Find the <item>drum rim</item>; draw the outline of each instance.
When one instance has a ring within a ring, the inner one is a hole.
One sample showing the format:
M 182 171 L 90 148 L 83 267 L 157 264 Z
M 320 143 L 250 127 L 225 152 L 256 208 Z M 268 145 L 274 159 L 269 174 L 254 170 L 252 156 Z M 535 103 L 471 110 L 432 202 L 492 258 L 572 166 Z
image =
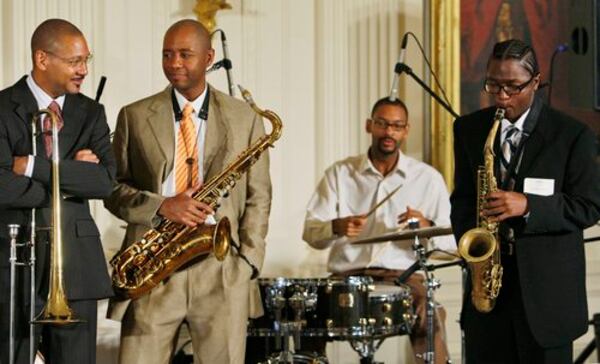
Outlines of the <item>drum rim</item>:
M 369 276 L 349 276 L 347 277 L 321 277 L 309 278 L 311 277 L 301 278 L 275 277 L 259 277 L 257 280 L 259 285 L 276 286 L 288 286 L 292 284 L 298 284 L 309 283 L 319 285 L 338 285 L 347 284 L 360 286 L 361 285 L 372 285 L 374 282 L 373 278 Z

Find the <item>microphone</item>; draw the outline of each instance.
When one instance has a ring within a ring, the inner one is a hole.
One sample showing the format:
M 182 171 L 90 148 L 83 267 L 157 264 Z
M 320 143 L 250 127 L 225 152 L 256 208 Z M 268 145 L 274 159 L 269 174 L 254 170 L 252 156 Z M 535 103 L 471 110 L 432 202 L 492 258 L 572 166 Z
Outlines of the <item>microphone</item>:
M 101 76 L 101 77 L 98 88 L 96 94 L 95 101 L 98 103 L 103 92 L 104 87 L 107 79 L 105 76 Z
M 231 96 L 235 96 L 235 88 L 231 72 L 232 67 L 232 63 L 230 59 L 229 60 L 229 55 L 226 37 L 224 30 L 220 30 L 223 53 L 223 61 L 222 59 L 223 67 L 225 68 L 228 81 L 229 88 L 229 92 Z
M 399 76 L 400 72 L 395 69 L 389 99 L 390 101 L 394 101 L 397 99 L 398 87 Z M 402 39 L 401 43 L 401 47 L 396 67 L 397 68 L 399 64 L 403 64 L 405 56 L 408 38 L 408 33 L 405 33 Z

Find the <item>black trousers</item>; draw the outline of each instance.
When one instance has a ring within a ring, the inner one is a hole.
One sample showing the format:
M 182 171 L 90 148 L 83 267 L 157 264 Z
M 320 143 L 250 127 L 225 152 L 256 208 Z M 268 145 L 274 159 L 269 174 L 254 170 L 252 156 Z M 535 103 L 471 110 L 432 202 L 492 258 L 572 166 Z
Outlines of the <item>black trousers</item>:
M 572 363 L 572 343 L 559 347 L 545 348 L 540 346 L 533 336 L 524 311 L 516 261 L 516 257 L 503 254 L 501 258 L 504 269 L 503 284 L 494 309 L 489 313 L 480 313 L 472 306 L 470 295 L 463 304 L 462 325 L 465 332 L 466 356 L 468 364 L 504 363 L 509 364 L 550 363 Z
M 61 326 L 45 324 L 36 326 L 35 344 L 37 349 L 41 352 L 45 359 L 45 364 L 68 364 L 72 363 L 91 364 L 96 363 L 97 304 L 96 300 L 69 301 L 70 307 L 83 322 Z M 15 351 L 16 363 L 21 364 L 29 363 L 29 304 L 19 305 L 17 309 Z M 9 302 L 1 301 L 0 306 L 0 364 L 9 363 Z M 41 312 L 42 304 L 38 304 L 35 312 Z

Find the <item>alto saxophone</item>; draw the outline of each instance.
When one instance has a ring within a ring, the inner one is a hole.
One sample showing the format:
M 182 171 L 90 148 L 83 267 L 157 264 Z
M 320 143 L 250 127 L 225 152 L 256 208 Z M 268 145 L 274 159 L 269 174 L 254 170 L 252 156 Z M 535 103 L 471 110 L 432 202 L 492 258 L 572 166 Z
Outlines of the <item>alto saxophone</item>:
M 203 225 L 193 228 L 165 219 L 155 228 L 148 230 L 141 239 L 116 255 L 110 262 L 113 268 L 112 280 L 115 291 L 119 297 L 136 299 L 146 293 L 182 266 L 200 256 L 212 253 L 221 262 L 228 253 L 231 243 L 230 224 L 227 217 L 222 217 L 216 225 Z M 226 196 L 243 174 L 247 172 L 265 150 L 281 137 L 282 122 L 276 114 L 269 110 L 262 110 L 257 107 L 248 91 L 239 86 L 245 100 L 257 114 L 268 119 L 272 125 L 272 132 L 258 139 L 219 174 L 208 180 L 192 197 L 216 209 L 220 199 Z
M 503 267 L 501 266 L 498 230 L 498 223 L 492 221 L 487 217 L 481 215 L 488 194 L 497 190 L 497 182 L 494 173 L 494 162 L 495 154 L 493 150 L 494 141 L 501 121 L 504 117 L 505 109 L 498 108 L 495 114 L 493 124 L 486 141 L 483 152 L 484 156 L 484 165 L 478 167 L 477 176 L 477 227 L 466 232 L 460 239 L 458 249 L 460 256 L 468 263 L 471 274 L 472 284 L 471 299 L 474 306 L 479 312 L 486 313 L 493 309 L 502 284 Z

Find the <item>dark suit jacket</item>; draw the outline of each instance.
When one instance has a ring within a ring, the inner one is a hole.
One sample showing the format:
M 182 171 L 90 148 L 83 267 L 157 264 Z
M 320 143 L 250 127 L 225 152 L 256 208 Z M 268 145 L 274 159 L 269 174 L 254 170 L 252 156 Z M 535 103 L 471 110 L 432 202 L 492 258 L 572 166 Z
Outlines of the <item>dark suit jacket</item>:
M 516 258 L 524 307 L 533 335 L 541 346 L 548 347 L 566 344 L 586 332 L 588 318 L 585 282 L 585 260 L 582 230 L 594 224 L 600 217 L 600 190 L 599 167 L 596 155 L 596 138 L 589 128 L 573 119 L 542 104 L 537 98 L 527 119 L 536 117 L 536 124 L 525 144 L 521 164 L 515 180 L 515 191 L 523 192 L 524 180 L 528 178 L 554 179 L 554 193 L 550 196 L 527 194 L 530 215 L 526 221 L 523 217 L 509 219 L 506 223 L 515 230 Z M 457 119 L 454 125 L 455 189 L 451 197 L 451 219 L 457 243 L 464 232 L 476 225 L 476 167 L 483 164 L 483 146 L 492 124 L 495 109 L 488 108 Z M 465 297 L 469 297 L 471 292 L 466 292 Z
M 109 131 L 103 106 L 82 94 L 66 95 L 63 110 L 64 127 L 59 133 L 60 161 L 60 178 L 62 218 L 62 229 L 65 291 L 69 299 L 95 299 L 107 297 L 113 294 L 97 227 L 90 214 L 88 199 L 102 199 L 111 193 L 115 171 L 115 162 L 109 139 Z M 49 226 L 51 219 L 51 162 L 45 158 L 42 137 L 37 136 L 37 150 L 32 177 L 18 176 L 12 172 L 13 156 L 23 156 L 32 154 L 31 120 L 38 107 L 24 77 L 14 85 L 0 92 L 0 269 L 1 273 L 0 286 L 0 301 L 8 299 L 9 238 L 6 224 L 11 223 L 21 224 L 20 243 L 28 239 L 31 208 L 37 208 L 37 226 Z M 47 233 L 38 233 L 38 263 L 37 276 L 43 291 L 47 282 L 48 258 Z M 73 160 L 76 152 L 86 148 L 90 149 L 101 159 L 99 164 L 77 161 Z

